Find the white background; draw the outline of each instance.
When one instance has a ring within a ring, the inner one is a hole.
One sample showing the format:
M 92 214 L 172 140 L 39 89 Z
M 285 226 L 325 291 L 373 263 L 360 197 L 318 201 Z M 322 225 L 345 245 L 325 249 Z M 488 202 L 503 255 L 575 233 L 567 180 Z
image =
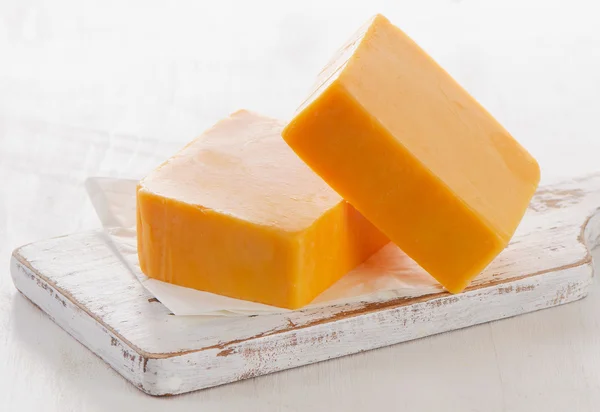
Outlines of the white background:
M 410 35 L 479 100 L 541 162 L 543 183 L 600 170 L 600 26 L 596 1 L 509 0 L 367 1 L 162 1 L 0 0 L 0 411 L 76 411 L 345 410 L 556 411 L 595 411 L 600 409 L 600 306 L 596 284 L 586 300 L 557 308 L 178 397 L 159 399 L 143 395 L 61 330 L 14 289 L 7 269 L 11 250 L 24 243 L 99 226 L 81 183 L 89 175 L 136 177 L 144 174 L 177 148 L 232 111 L 243 108 L 288 120 L 330 55 L 370 16 L 380 11 Z

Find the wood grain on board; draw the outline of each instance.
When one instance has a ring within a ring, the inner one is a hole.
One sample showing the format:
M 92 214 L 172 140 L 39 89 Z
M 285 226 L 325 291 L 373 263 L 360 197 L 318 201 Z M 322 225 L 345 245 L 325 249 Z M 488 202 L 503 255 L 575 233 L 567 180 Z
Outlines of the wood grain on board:
M 378 302 L 338 305 L 283 314 L 249 317 L 216 317 L 172 316 L 165 307 L 148 293 L 114 253 L 102 232 L 86 232 L 34 243 L 17 249 L 13 255 L 11 270 L 15 286 L 63 328 L 141 390 L 152 395 L 178 394 L 380 347 L 571 302 L 585 296 L 593 274 L 590 252 L 600 238 L 600 219 L 596 213 L 600 200 L 600 174 L 539 189 L 510 246 L 462 294 L 435 293 L 412 298 L 397 298 Z

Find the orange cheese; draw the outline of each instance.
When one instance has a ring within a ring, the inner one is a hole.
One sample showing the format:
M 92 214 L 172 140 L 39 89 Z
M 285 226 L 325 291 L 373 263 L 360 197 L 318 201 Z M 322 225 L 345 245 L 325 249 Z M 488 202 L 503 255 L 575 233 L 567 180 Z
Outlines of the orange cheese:
M 142 271 L 150 277 L 183 286 L 237 298 L 288 308 L 297 308 L 307 304 L 347 272 L 362 262 L 388 241 L 378 230 L 330 188 L 296 156 L 281 138 L 282 122 L 241 110 L 217 124 L 151 173 L 139 183 L 137 194 L 138 255 Z
M 460 292 L 506 246 L 523 216 L 540 178 L 539 165 L 491 115 L 405 34 L 379 14 L 369 21 L 340 51 L 322 73 L 316 88 L 283 132 L 283 137 L 298 155 L 334 189 L 451 292 Z

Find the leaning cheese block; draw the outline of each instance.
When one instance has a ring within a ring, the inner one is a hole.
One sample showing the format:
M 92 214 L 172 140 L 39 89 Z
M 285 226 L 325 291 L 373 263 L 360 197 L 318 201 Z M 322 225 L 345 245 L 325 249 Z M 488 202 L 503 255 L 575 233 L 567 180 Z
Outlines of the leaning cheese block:
M 139 183 L 137 194 L 137 226 L 139 259 L 142 271 L 150 277 L 175 284 L 236 298 L 292 309 L 305 305 L 337 280 L 388 242 L 378 230 L 338 195 L 300 160 L 281 138 L 282 122 L 244 111 L 240 111 L 221 121 L 151 173 Z
M 506 246 L 523 216 L 540 179 L 539 165 L 491 115 L 404 33 L 379 14 L 368 22 L 350 41 L 324 70 L 316 88 L 283 132 L 283 137 L 298 155 L 334 189 L 451 292 L 460 292 Z

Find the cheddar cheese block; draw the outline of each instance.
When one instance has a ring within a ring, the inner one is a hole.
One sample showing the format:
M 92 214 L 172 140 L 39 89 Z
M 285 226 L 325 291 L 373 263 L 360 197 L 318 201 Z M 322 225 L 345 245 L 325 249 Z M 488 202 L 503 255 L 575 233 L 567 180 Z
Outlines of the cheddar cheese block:
M 337 280 L 388 242 L 378 230 L 337 194 L 301 161 L 281 138 L 282 122 L 245 111 L 240 111 L 221 121 L 139 182 L 137 193 L 137 225 L 139 261 L 143 272 L 150 277 L 183 286 L 241 299 L 292 309 L 305 305 Z
M 316 87 L 283 132 L 283 137 L 298 155 L 334 189 L 451 292 L 459 292 L 505 248 L 523 216 L 540 179 L 539 166 L 529 153 L 443 69 L 404 33 L 379 14 L 371 19 L 340 51 L 322 73 Z

